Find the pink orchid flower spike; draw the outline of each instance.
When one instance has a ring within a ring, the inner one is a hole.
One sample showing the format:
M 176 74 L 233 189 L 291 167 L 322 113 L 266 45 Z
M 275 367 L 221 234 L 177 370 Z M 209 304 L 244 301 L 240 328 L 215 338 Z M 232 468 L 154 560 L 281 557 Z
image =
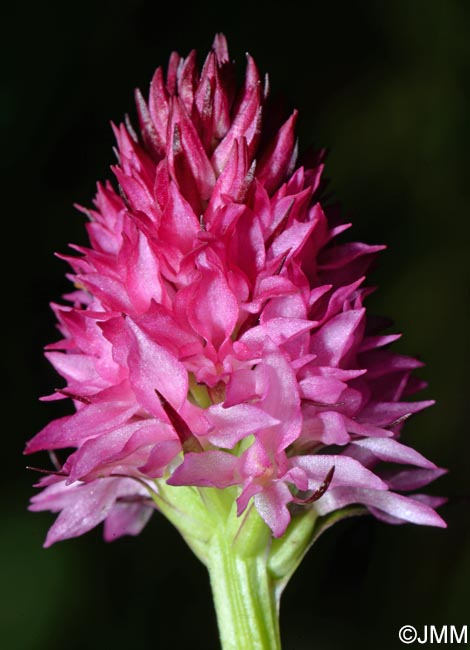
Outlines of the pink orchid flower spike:
M 46 400 L 72 399 L 75 412 L 50 423 L 27 444 L 26 453 L 49 451 L 62 460 L 39 481 L 40 492 L 32 498 L 31 509 L 59 512 L 44 545 L 80 535 L 103 522 L 106 541 L 139 533 L 156 509 L 172 521 L 210 571 L 214 585 L 240 579 L 249 557 L 264 566 L 267 589 L 251 583 L 269 620 L 247 641 L 226 620 L 228 590 L 215 597 L 224 648 L 280 648 L 276 609 L 280 592 L 320 527 L 333 518 L 365 510 L 385 522 L 446 526 L 434 508 L 443 500 L 414 493 L 445 471 L 399 440 L 405 419 L 433 403 L 409 399 L 423 385 L 412 375 L 419 361 L 389 350 L 397 336 L 380 332 L 363 305 L 370 291 L 364 277 L 382 247 L 347 241 L 342 234 L 350 225 L 340 222 L 336 208 L 322 202 L 324 152 L 299 159 L 296 132 L 297 111 L 282 116 L 251 56 L 247 57 L 245 81 L 238 87 L 224 36 L 218 34 L 201 70 L 192 51 L 186 59 L 173 52 L 166 73 L 158 67 L 147 94 L 136 91 L 138 130 L 127 123 L 113 126 L 119 162 L 112 168 L 116 181 L 98 185 L 93 208 L 80 208 L 87 216 L 88 247 L 72 247 L 75 254 L 62 257 L 71 265 L 74 290 L 63 305 L 53 305 L 62 339 L 47 347 L 47 357 L 66 383 Z M 298 551 L 282 554 L 282 540 L 298 530 Z

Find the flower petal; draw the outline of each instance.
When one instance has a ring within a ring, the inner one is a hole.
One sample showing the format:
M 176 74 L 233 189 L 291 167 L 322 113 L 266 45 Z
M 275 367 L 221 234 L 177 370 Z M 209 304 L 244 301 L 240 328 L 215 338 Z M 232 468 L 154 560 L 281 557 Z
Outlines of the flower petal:
M 333 511 L 354 503 L 362 504 L 396 518 L 404 522 L 409 522 L 421 525 L 428 525 L 440 527 L 446 527 L 446 523 L 442 519 L 431 507 L 412 498 L 386 491 L 379 491 L 360 488 L 342 488 L 327 491 L 315 506 L 320 515 L 325 515 Z
M 224 488 L 237 483 L 236 476 L 239 460 L 236 456 L 222 451 L 210 450 L 199 453 L 192 452 L 185 454 L 183 463 L 177 467 L 167 482 L 170 485 L 192 485 L 200 487 L 211 487 Z
M 379 477 L 369 470 L 356 460 L 347 456 L 341 455 L 311 455 L 307 456 L 294 457 L 291 461 L 292 466 L 299 467 L 304 470 L 309 479 L 309 489 L 317 489 L 319 484 L 323 482 L 326 476 L 332 467 L 335 467 L 334 475 L 330 484 L 330 489 L 338 488 L 341 486 L 364 488 L 370 488 L 376 490 L 386 490 L 387 486 Z
M 291 519 L 287 504 L 292 501 L 292 495 L 286 484 L 281 481 L 277 481 L 262 491 L 254 495 L 254 503 L 260 515 L 273 532 L 274 537 L 279 537 L 283 535 Z
M 240 404 L 232 406 L 228 408 L 220 404 L 209 407 L 205 413 L 206 416 L 213 429 L 208 432 L 207 438 L 212 444 L 227 448 L 231 448 L 242 439 L 261 430 L 280 424 L 279 420 L 273 417 L 262 409 L 254 405 L 246 404 Z

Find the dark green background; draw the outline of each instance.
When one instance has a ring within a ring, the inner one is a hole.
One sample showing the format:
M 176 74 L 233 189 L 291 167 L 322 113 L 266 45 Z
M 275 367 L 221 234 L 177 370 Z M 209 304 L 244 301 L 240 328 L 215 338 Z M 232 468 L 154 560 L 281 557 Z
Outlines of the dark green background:
M 451 471 L 429 491 L 451 497 L 442 512 L 449 524 L 447 531 L 412 526 L 390 527 L 369 518 L 342 523 L 318 541 L 289 586 L 283 599 L 282 622 L 285 650 L 400 649 L 396 631 L 403 624 L 470 625 L 470 557 L 468 329 L 470 86 L 470 2 L 454 0 L 280 3 L 272 2 L 120 2 L 43 3 L 28 1 L 9 6 L 3 25 L 1 126 L 5 141 L 1 148 L 2 174 L 2 379 L 2 500 L 0 546 L 0 645 L 7 650 L 161 648 L 217 649 L 215 624 L 205 572 L 166 521 L 156 515 L 141 536 L 105 545 L 100 530 L 46 550 L 40 548 L 52 516 L 25 512 L 34 476 L 24 470 L 23 445 L 46 422 L 62 413 L 60 405 L 38 404 L 37 397 L 52 390 L 59 381 L 42 357 L 41 347 L 57 337 L 47 303 L 67 289 L 64 264 L 52 256 L 54 251 L 66 252 L 67 242 L 84 243 L 83 218 L 71 208 L 74 201 L 90 204 L 96 180 L 109 177 L 113 141 L 108 121 L 133 112 L 132 88 L 146 89 L 155 66 L 166 62 L 171 49 L 186 53 L 195 46 L 203 57 L 216 31 L 224 31 L 241 70 L 246 49 L 254 55 L 262 72 L 269 71 L 274 91 L 283 91 L 290 105 L 300 108 L 301 143 L 329 147 L 327 174 L 347 216 L 354 220 L 354 238 L 389 246 L 372 278 L 381 288 L 369 301 L 371 311 L 392 316 L 405 337 L 394 347 L 402 352 L 419 355 L 428 365 L 421 373 L 431 384 L 425 395 L 436 398 L 437 405 L 406 424 L 404 440 Z

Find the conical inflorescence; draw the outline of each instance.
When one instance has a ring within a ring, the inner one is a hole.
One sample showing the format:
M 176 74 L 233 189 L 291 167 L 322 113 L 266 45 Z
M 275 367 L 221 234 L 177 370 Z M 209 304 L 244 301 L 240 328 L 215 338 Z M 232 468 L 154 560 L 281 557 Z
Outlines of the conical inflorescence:
M 67 305 L 53 305 L 63 339 L 47 347 L 46 355 L 67 384 L 48 399 L 72 398 L 76 412 L 49 424 L 29 442 L 26 452 L 68 450 L 66 461 L 39 482 L 44 489 L 32 499 L 31 509 L 60 512 L 48 535 L 46 545 L 84 533 L 104 521 L 106 539 L 140 532 L 155 508 L 147 493 L 157 479 L 173 486 L 233 487 L 239 515 L 252 503 L 277 538 L 289 525 L 292 507 L 314 509 L 323 516 L 349 504 L 361 504 L 377 517 L 390 522 L 445 525 L 434 509 L 440 500 L 419 494 L 408 496 L 444 472 L 398 439 L 405 418 L 431 404 L 407 399 L 423 385 L 411 374 L 421 363 L 387 349 L 398 336 L 381 333 L 362 305 L 370 290 L 364 286 L 365 273 L 381 247 L 342 241 L 339 235 L 348 228 L 333 209 L 321 206 L 322 153 L 298 161 L 295 128 L 297 112 L 283 119 L 250 55 L 242 87 L 238 87 L 224 37 L 219 35 L 199 72 L 194 51 L 185 59 L 173 53 L 165 76 L 160 67 L 152 79 L 148 99 L 136 92 L 139 129 L 135 133 L 129 123 L 114 127 L 119 162 L 112 168 L 117 182 L 98 186 L 93 209 L 85 209 L 90 247 L 73 247 L 79 255 L 67 257 L 76 291 L 66 296 Z

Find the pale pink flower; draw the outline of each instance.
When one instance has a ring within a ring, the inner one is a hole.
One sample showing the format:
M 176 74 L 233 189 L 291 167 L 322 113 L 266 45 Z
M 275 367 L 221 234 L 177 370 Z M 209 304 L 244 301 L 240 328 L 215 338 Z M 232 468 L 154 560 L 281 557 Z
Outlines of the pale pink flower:
M 153 509 L 148 490 L 158 478 L 174 485 L 237 487 L 238 514 L 244 512 L 251 500 L 276 537 L 282 535 L 290 522 L 290 504 L 316 509 L 321 516 L 356 502 L 386 522 L 446 525 L 433 509 L 441 500 L 421 495 L 404 496 L 441 475 L 444 471 L 398 440 L 404 419 L 432 403 L 407 401 L 423 385 L 411 374 L 421 363 L 387 349 L 398 336 L 383 334 L 366 315 L 364 275 L 381 247 L 341 241 L 338 236 L 351 225 L 341 223 L 334 208 L 321 207 L 323 153 L 298 159 L 295 131 L 296 111 L 283 122 L 250 55 L 243 85 L 237 88 L 224 37 L 219 34 L 199 73 L 193 51 L 185 60 L 173 52 L 166 76 L 159 67 L 152 80 L 147 101 L 137 90 L 138 136 L 128 122 L 114 128 L 119 162 L 113 169 L 118 187 L 99 184 L 93 210 L 81 209 L 88 217 L 89 248 L 73 247 L 80 256 L 68 257 L 77 291 L 67 296 L 68 306 L 53 305 L 63 339 L 47 347 L 47 357 L 67 383 L 49 399 L 72 398 L 77 413 L 51 422 L 27 444 L 26 453 L 74 448 L 56 473 L 40 480 L 43 490 L 32 499 L 31 509 L 60 512 L 45 544 L 82 534 L 104 520 L 106 539 L 140 532 Z

